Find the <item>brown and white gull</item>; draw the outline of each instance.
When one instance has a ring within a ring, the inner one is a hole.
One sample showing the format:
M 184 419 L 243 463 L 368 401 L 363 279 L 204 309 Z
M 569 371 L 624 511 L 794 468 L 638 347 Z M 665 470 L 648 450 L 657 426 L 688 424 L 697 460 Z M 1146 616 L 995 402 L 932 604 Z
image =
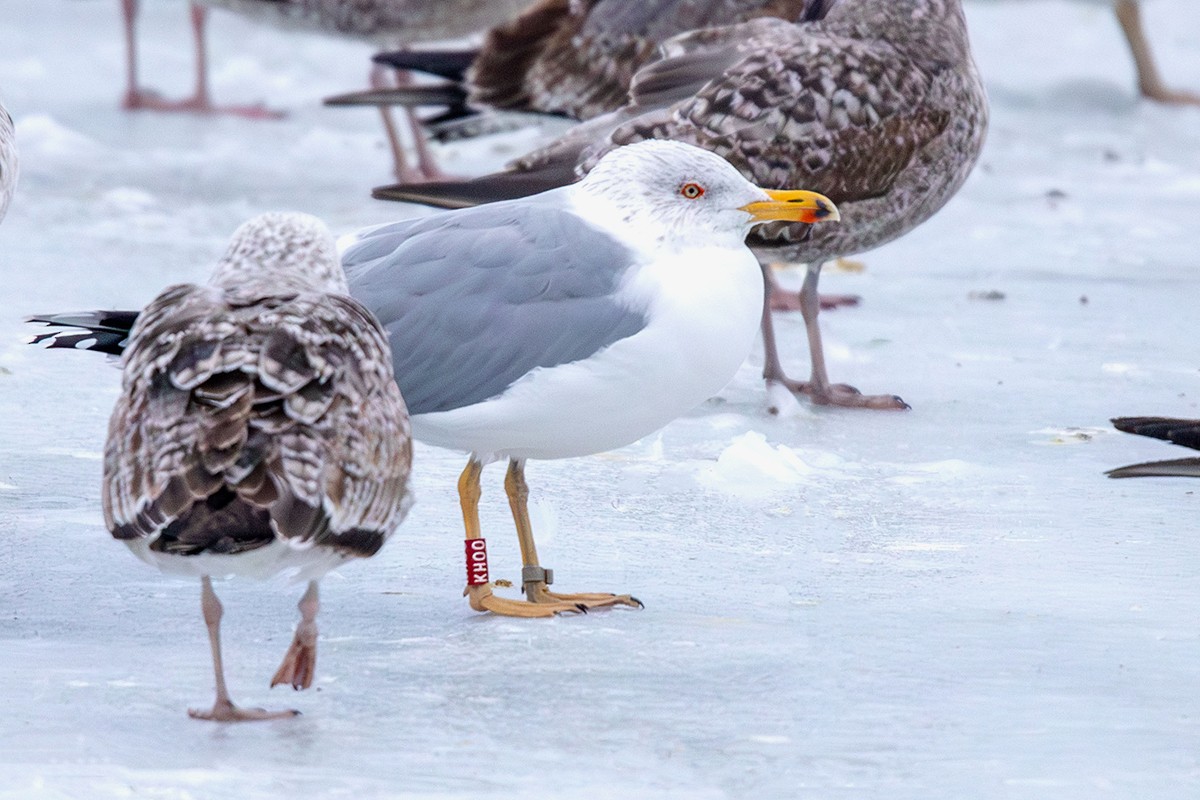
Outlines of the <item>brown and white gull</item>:
M 536 618 L 601 606 L 640 604 L 627 594 L 551 592 L 552 573 L 539 562 L 527 507 L 526 461 L 584 456 L 631 444 L 703 402 L 731 379 L 750 350 L 761 315 L 762 277 L 744 238 L 753 226 L 780 220 L 814 223 L 837 220 L 838 211 L 826 197 L 806 191 L 760 189 L 716 155 L 680 142 L 647 141 L 609 151 L 581 181 L 528 198 L 407 220 L 363 231 L 346 241 L 343 259 L 352 295 L 377 316 L 388 334 L 396 380 L 406 398 L 416 439 L 471 454 L 458 482 L 469 565 L 467 594 L 475 610 Z M 495 595 L 488 574 L 479 514 L 481 472 L 488 462 L 509 460 L 505 485 L 522 553 L 524 602 Z M 76 334 L 49 334 L 51 346 L 119 349 L 120 316 L 110 312 L 81 323 L 106 341 L 100 347 Z M 56 324 L 81 324 L 77 319 L 47 317 Z
M 19 163 L 17 153 L 13 120 L 7 110 L 0 103 L 0 221 L 5 217 L 14 192 L 19 175 Z
M 411 460 L 410 421 L 393 376 L 386 336 L 371 313 L 350 297 L 332 238 L 322 223 L 306 214 L 270 214 L 241 225 L 207 285 L 170 286 L 138 314 L 124 346 L 122 390 L 112 413 L 104 455 L 102 506 L 108 529 L 140 558 L 168 572 L 200 578 L 202 585 L 202 611 L 209 632 L 217 695 L 211 711 L 189 710 L 192 717 L 222 721 L 256 720 L 296 715 L 295 711 L 273 712 L 235 707 L 226 688 L 220 638 L 222 607 L 210 579 L 232 574 L 263 578 L 285 573 L 309 582 L 299 605 L 302 619 L 272 683 L 307 689 L 314 677 L 317 642 L 318 578 L 346 560 L 374 555 L 401 521 L 410 503 L 407 483 Z
M 895 395 L 868 396 L 828 380 L 818 323 L 820 266 L 830 259 L 869 250 L 904 234 L 931 217 L 963 184 L 982 148 L 987 122 L 986 97 L 971 55 L 960 0 L 813 0 L 799 23 L 769 18 L 681 35 L 663 44 L 661 57 L 635 74 L 627 106 L 576 127 L 557 141 L 512 163 L 506 172 L 466 182 L 382 187 L 376 197 L 456 208 L 521 195 L 578 180 L 611 148 L 647 139 L 668 139 L 697 145 L 730 160 L 749 179 L 765 187 L 810 186 L 833 199 L 843 213 L 840 226 L 772 225 L 757 229 L 748 241 L 763 262 L 782 259 L 808 263 L 801 300 L 813 368 L 809 381 L 790 380 L 779 361 L 769 312 L 763 315 L 766 381 L 811 396 L 816 403 L 873 408 L 907 408 Z

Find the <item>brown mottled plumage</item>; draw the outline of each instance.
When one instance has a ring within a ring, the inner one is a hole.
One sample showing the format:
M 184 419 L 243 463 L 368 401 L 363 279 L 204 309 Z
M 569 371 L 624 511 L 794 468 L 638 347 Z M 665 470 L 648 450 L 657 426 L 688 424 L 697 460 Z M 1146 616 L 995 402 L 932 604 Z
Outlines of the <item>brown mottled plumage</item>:
M 769 189 L 801 184 L 829 196 L 843 212 L 841 226 L 772 225 L 758 229 L 748 240 L 761 259 L 805 261 L 810 267 L 801 299 L 809 336 L 814 375 L 808 383 L 789 380 L 779 364 L 768 314 L 764 318 L 767 358 L 764 377 L 823 403 L 881 408 L 907 408 L 896 396 L 863 396 L 850 387 L 830 385 L 826 375 L 817 317 L 819 267 L 825 260 L 874 248 L 909 231 L 932 216 L 962 185 L 981 151 L 987 120 L 986 98 L 970 53 L 960 0 L 833 0 L 805 13 L 825 19 L 795 23 L 770 18 L 685 34 L 663 44 L 663 56 L 635 74 L 627 106 L 568 131 L 561 139 L 513 163 L 507 172 L 459 184 L 387 187 L 376 191 L 378 197 L 458 207 L 536 191 L 578 178 L 611 148 L 653 137 L 695 144 L 724 156 L 754 182 Z
M 4 107 L 0 104 L 0 221 L 4 218 L 16 186 L 18 175 L 18 163 L 13 123 L 11 117 Z
M 466 77 L 470 101 L 495 108 L 553 113 L 584 120 L 618 109 L 627 102 L 630 83 L 638 69 L 655 58 L 658 46 L 671 37 L 693 30 L 733 24 L 765 16 L 797 20 L 810 0 L 643 0 L 631 3 L 624 0 L 542 0 L 512 21 L 490 30 Z
M 300 214 L 274 214 L 257 217 L 240 228 L 209 284 L 168 287 L 138 316 L 123 357 L 123 387 L 110 421 L 104 461 L 103 505 L 107 527 L 142 558 L 167 570 L 204 578 L 204 608 L 213 642 L 219 696 L 212 712 L 193 715 L 227 720 L 263 717 L 234 707 L 224 689 L 217 630 L 221 610 L 208 576 L 232 573 L 265 576 L 293 570 L 312 582 L 300 606 L 305 618 L 275 680 L 303 688 L 311 684 L 315 653 L 316 578 L 346 559 L 374 554 L 402 519 L 409 503 L 407 480 L 411 462 L 410 421 L 393 376 L 387 339 L 375 318 L 349 295 L 331 236 L 319 220 Z

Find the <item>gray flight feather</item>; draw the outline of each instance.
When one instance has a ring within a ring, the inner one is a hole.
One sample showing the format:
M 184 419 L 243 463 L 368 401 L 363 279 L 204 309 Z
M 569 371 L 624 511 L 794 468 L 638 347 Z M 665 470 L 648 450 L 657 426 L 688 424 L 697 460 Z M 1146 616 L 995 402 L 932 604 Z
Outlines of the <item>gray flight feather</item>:
M 545 201 L 517 203 L 502 203 L 387 225 L 365 233 L 342 255 L 352 294 L 378 317 L 389 334 L 396 380 L 412 414 L 448 411 L 496 397 L 535 367 L 549 368 L 586 358 L 646 327 L 646 309 L 632 307 L 615 297 L 621 278 L 637 257 L 631 250 L 575 215 Z

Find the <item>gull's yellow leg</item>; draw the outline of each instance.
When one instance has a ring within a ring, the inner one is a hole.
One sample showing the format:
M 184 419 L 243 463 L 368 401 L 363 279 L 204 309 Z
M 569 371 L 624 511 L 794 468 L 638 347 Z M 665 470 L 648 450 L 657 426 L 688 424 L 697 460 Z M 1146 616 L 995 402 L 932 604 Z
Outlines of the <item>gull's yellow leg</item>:
M 617 605 L 641 607 L 640 601 L 628 595 L 617 595 L 610 593 L 589 593 L 563 594 L 548 591 L 548 586 L 553 580 L 553 571 L 540 567 L 528 511 L 528 487 L 524 477 L 524 464 L 522 460 L 512 459 L 506 475 L 505 486 L 517 532 L 523 562 L 522 578 L 523 590 L 529 602 L 540 606 L 567 603 L 587 608 Z
M 489 582 L 481 585 L 468 585 L 464 591 L 473 609 L 477 611 L 490 611 L 499 615 L 523 617 L 545 617 L 564 612 L 579 612 L 586 609 L 577 603 L 565 602 L 538 604 L 498 597 L 493 594 L 493 584 Z M 458 487 L 467 541 L 482 538 L 478 510 L 481 493 L 480 480 L 483 463 L 472 457 L 459 478 Z

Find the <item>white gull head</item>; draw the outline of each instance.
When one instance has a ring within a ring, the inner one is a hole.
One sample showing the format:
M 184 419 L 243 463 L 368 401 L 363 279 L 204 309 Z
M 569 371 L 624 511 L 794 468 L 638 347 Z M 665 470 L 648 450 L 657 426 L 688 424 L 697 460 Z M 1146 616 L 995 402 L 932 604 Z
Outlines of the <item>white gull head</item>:
M 748 181 L 736 168 L 714 153 L 676 141 L 648 140 L 609 151 L 581 181 L 571 187 L 576 204 L 589 219 L 627 239 L 632 238 L 668 244 L 740 247 L 752 227 L 762 222 L 786 218 L 806 222 L 837 218 L 837 211 L 827 199 L 808 192 L 769 192 Z

